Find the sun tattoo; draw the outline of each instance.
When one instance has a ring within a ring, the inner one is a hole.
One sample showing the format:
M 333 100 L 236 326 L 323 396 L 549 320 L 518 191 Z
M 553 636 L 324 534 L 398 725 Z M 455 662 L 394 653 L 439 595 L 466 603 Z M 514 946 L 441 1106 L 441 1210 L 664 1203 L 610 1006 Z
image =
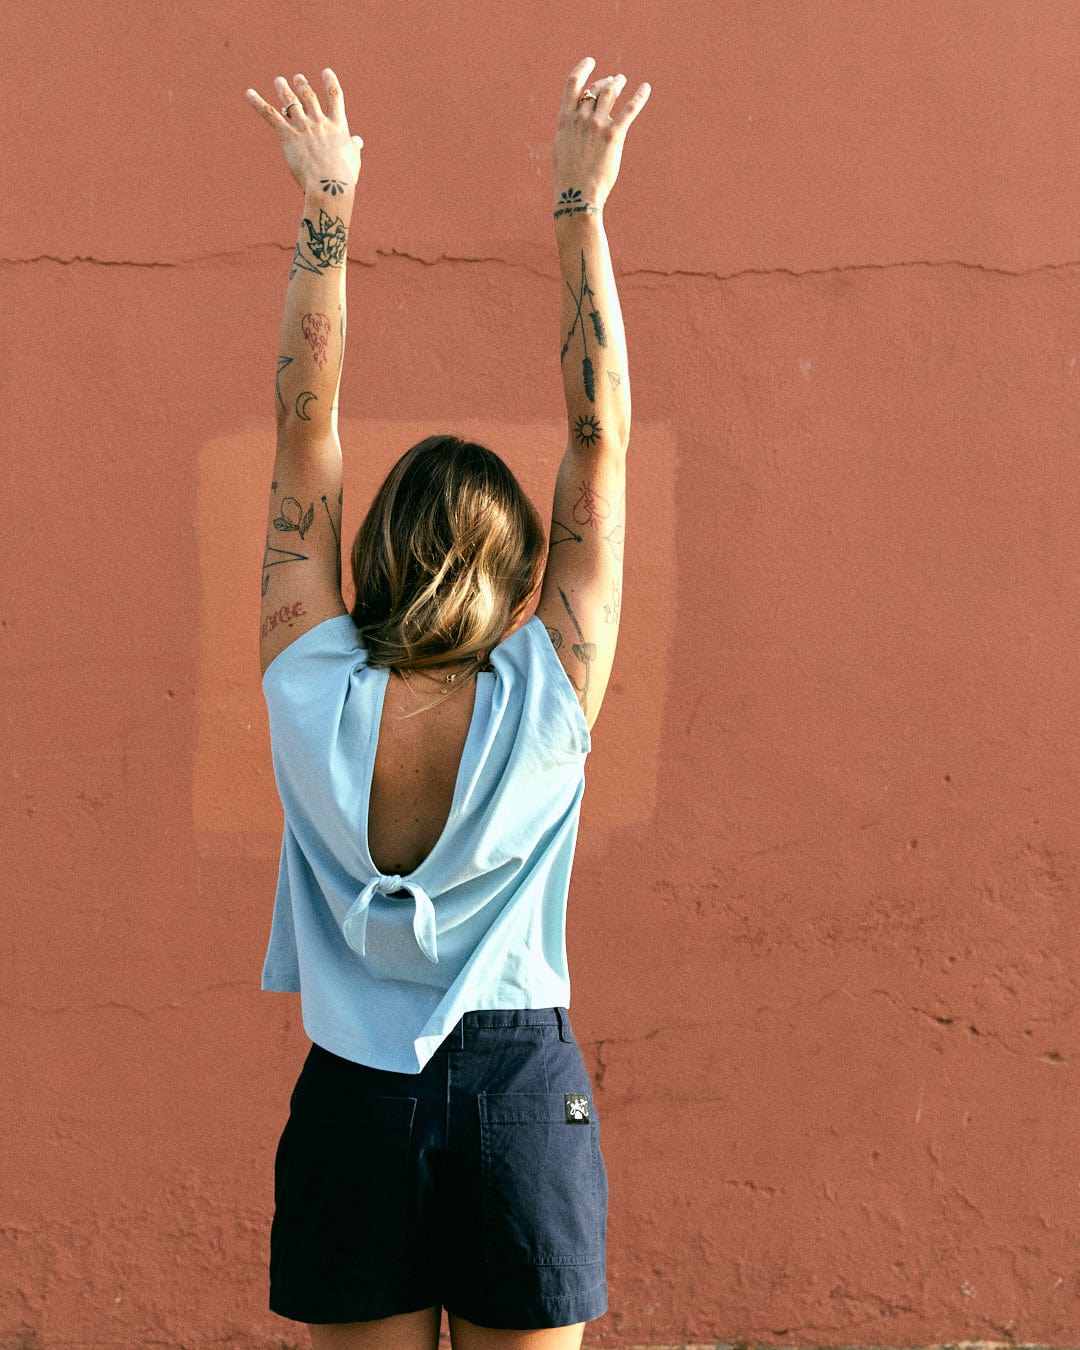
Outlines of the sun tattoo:
M 579 417 L 576 424 L 576 433 L 580 442 L 587 446 L 591 445 L 601 437 L 601 425 L 595 416 L 586 414 Z

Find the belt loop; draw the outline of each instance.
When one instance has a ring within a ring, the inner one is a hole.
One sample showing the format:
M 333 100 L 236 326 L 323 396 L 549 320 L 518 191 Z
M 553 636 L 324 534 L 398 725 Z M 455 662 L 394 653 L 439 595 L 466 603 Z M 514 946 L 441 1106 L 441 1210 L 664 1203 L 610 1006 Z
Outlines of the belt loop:
M 573 1038 L 573 1034 L 570 1025 L 568 1013 L 564 1008 L 556 1007 L 556 1014 L 559 1026 L 559 1032 L 560 1040 L 564 1042 L 572 1042 Z

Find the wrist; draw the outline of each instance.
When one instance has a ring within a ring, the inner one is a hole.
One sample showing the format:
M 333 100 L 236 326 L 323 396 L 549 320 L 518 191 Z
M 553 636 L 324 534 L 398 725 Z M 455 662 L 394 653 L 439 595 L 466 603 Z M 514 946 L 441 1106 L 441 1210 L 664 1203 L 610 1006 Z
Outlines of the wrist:
M 319 213 L 320 208 L 332 217 L 337 217 L 347 224 L 351 216 L 356 194 L 356 185 L 347 183 L 339 179 L 329 178 L 318 181 L 306 187 L 304 194 L 304 202 L 305 214 Z
M 554 204 L 553 215 L 556 222 L 586 217 L 602 217 L 603 200 L 599 193 L 585 189 L 571 186 L 563 190 L 557 197 Z

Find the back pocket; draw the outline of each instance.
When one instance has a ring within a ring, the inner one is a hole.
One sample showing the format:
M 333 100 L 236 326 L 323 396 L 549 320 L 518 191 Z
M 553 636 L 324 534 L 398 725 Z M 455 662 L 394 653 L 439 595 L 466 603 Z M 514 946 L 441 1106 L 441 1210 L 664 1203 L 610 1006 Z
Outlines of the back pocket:
M 331 1096 L 300 1091 L 294 1094 L 291 1112 L 279 1145 L 275 1171 L 274 1244 L 289 1267 L 342 1269 L 369 1262 L 397 1260 L 407 1256 L 410 1153 L 416 1098 L 369 1096 L 347 1091 Z
M 591 1094 L 586 1090 L 572 1094 L 562 1092 L 479 1094 L 483 1203 L 484 1257 L 487 1262 L 544 1265 L 592 1264 L 604 1258 L 607 1190 L 603 1159 L 600 1153 L 596 1112 Z

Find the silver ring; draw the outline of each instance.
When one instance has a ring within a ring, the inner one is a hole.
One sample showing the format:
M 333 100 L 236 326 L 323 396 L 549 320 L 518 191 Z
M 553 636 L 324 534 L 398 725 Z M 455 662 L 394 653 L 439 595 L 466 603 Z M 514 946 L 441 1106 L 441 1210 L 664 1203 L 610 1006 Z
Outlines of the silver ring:
M 288 118 L 288 110 L 293 106 L 300 106 L 300 100 L 294 100 L 288 104 L 283 106 L 280 111 L 283 117 Z
M 589 90 L 586 90 L 581 96 L 579 100 L 579 107 L 584 101 L 589 100 L 596 101 L 597 97 L 596 94 Z

